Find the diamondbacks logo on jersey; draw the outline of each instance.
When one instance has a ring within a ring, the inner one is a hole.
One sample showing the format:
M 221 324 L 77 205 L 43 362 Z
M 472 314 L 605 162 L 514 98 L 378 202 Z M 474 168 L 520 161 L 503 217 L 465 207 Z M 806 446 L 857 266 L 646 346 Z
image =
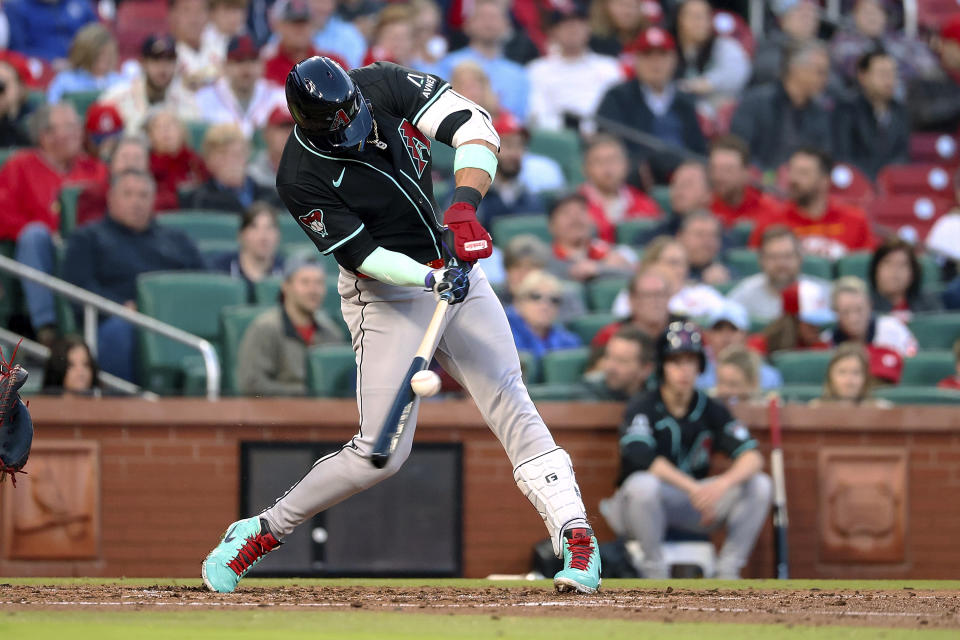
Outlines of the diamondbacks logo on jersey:
M 331 130 L 338 130 L 345 127 L 350 124 L 350 119 L 346 112 L 341 108 L 337 113 L 331 125 Z
M 300 222 L 309 229 L 321 237 L 327 237 L 329 234 L 323 221 L 323 211 L 320 209 L 313 209 L 309 213 L 299 216 Z
M 411 160 L 417 172 L 418 177 L 422 177 L 424 171 L 430 159 L 430 142 L 428 138 L 408 121 L 404 119 L 399 126 L 398 130 L 403 140 Z

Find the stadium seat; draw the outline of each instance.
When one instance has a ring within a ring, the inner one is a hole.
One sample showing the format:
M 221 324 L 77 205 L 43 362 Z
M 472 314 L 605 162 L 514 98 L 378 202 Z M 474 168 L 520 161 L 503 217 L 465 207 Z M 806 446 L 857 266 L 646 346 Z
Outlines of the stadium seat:
M 868 251 L 857 251 L 849 254 L 841 258 L 836 262 L 837 277 L 854 276 L 866 281 L 868 277 L 869 264 L 872 257 L 872 253 Z
M 878 225 L 892 229 L 897 235 L 911 243 L 917 243 L 925 238 L 936 219 L 952 208 L 952 200 L 944 197 L 932 197 L 924 195 L 892 195 L 878 198 L 871 203 L 868 208 L 869 217 Z
M 216 346 L 220 333 L 220 311 L 225 307 L 244 304 L 246 300 L 246 286 L 243 281 L 226 275 L 197 272 L 162 272 L 142 274 L 137 280 L 138 308 L 141 312 L 212 342 Z M 182 385 L 182 361 L 185 356 L 198 354 L 196 350 L 148 331 L 140 331 L 138 336 L 140 377 L 142 385 L 160 393 L 172 393 Z
M 85 121 L 86 113 L 88 109 L 100 96 L 101 90 L 92 90 L 90 91 L 80 91 L 64 93 L 61 100 L 72 105 L 76 111 L 80 119 L 81 123 Z
M 755 225 L 754 221 L 744 221 L 737 223 L 726 232 L 727 240 L 732 247 L 746 247 Z
M 802 262 L 801 271 L 805 274 L 827 280 L 833 280 L 833 262 L 827 258 L 811 255 L 804 255 Z
M 915 314 L 909 324 L 909 328 L 916 338 L 921 349 L 952 349 L 954 342 L 960 338 L 960 312 L 951 313 L 933 312 L 934 313 Z
M 257 316 L 272 307 L 268 305 L 242 305 L 222 308 L 220 316 L 220 333 L 222 372 L 222 391 L 227 395 L 238 395 L 236 373 L 236 366 L 240 345 L 247 328 Z
M 543 374 L 543 381 L 548 384 L 569 383 L 574 383 L 580 380 L 587 366 L 591 351 L 589 347 L 580 347 L 582 348 L 556 350 L 548 353 L 543 357 L 541 362 Z
M 281 244 L 285 245 L 291 243 L 305 243 L 312 244 L 306 233 L 295 218 L 286 211 L 281 211 L 277 217 L 279 227 L 281 236 Z
M 616 225 L 616 243 L 633 246 L 638 244 L 638 237 L 649 235 L 659 225 L 663 222 L 663 218 L 637 218 L 625 220 Z
M 942 379 L 951 376 L 955 373 L 955 360 L 952 352 L 947 350 L 933 351 L 921 351 L 915 355 L 904 360 L 903 374 L 900 383 L 904 386 L 914 385 L 935 387 Z
M 223 255 L 238 252 L 238 241 L 229 239 L 208 239 L 201 240 L 196 243 L 199 250 L 206 263 L 209 264 L 214 260 Z
M 178 210 L 178 211 L 156 216 L 156 221 L 162 225 L 182 230 L 196 242 L 207 240 L 220 240 L 231 239 L 236 240 L 239 228 L 239 217 L 230 213 L 195 210 Z
M 616 317 L 611 313 L 588 313 L 569 321 L 567 324 L 568 329 L 579 336 L 584 344 L 589 344 L 595 335 L 605 326 L 615 321 Z
M 557 162 L 562 169 L 569 187 L 575 187 L 583 183 L 581 147 L 578 134 L 572 130 L 563 129 L 558 131 L 534 129 L 530 131 L 528 148 L 531 153 L 547 156 Z
M 826 376 L 827 366 L 832 355 L 832 351 L 822 350 L 789 350 L 774 353 L 771 357 L 772 362 L 782 374 L 785 385 L 822 385 Z
M 830 194 L 838 199 L 861 206 L 868 204 L 876 196 L 874 186 L 868 176 L 855 166 L 844 163 L 837 163 L 831 173 L 831 179 Z
M 432 163 L 432 171 L 444 174 L 452 173 L 454 165 L 455 150 L 449 146 L 431 139 L 431 144 L 430 151 Z
M 786 403 L 797 403 L 806 404 L 811 400 L 822 397 L 824 388 L 823 384 L 789 384 L 783 386 L 779 391 L 780 395 Z
M 202 121 L 184 121 L 187 132 L 187 143 L 192 149 L 198 153 L 202 153 L 202 145 L 206 132 L 210 125 L 209 123 Z
M 61 188 L 58 198 L 58 202 L 60 209 L 60 236 L 66 238 L 76 228 L 78 210 L 77 206 L 80 193 L 84 190 L 84 187 L 79 185 L 68 185 Z
M 670 215 L 672 211 L 670 203 L 669 186 L 665 185 L 658 185 L 653 187 L 649 195 L 658 205 L 665 215 Z
M 757 273 L 761 272 L 757 252 L 751 249 L 732 249 L 726 253 L 726 263 L 738 278 L 744 278 Z
M 960 163 L 960 155 L 957 138 L 953 135 L 940 132 L 915 132 L 910 135 L 909 141 L 910 157 L 913 162 L 922 163 L 936 163 L 948 166 L 954 166 Z
M 577 400 L 585 400 L 590 398 L 589 390 L 584 385 L 576 383 L 569 384 L 536 384 L 528 386 L 528 391 L 531 398 L 534 402 L 567 402 Z
M 882 168 L 877 177 L 877 185 L 883 195 L 906 195 L 936 197 L 945 197 L 949 198 L 952 194 L 952 184 L 949 167 L 931 163 L 930 164 L 892 165 Z
M 589 309 L 595 312 L 603 313 L 611 310 L 614 300 L 620 292 L 628 286 L 631 278 L 611 276 L 611 277 L 596 278 L 588 284 L 587 290 Z
M 533 214 L 531 215 L 521 215 L 503 216 L 495 219 L 490 230 L 495 243 L 501 249 L 505 248 L 513 237 L 524 234 L 530 234 L 534 235 L 549 245 L 552 242 L 548 227 L 548 217 L 543 214 Z
M 310 395 L 320 397 L 353 397 L 356 392 L 356 364 L 355 353 L 350 345 L 320 345 L 309 350 L 307 358 L 307 388 Z
M 874 393 L 876 397 L 885 399 L 897 405 L 960 405 L 960 391 L 921 386 L 900 386 L 877 389 Z
M 282 284 L 282 278 L 278 277 L 268 277 L 258 282 L 254 283 L 254 302 L 259 305 L 272 305 L 278 302 Z
M 532 384 L 540 383 L 542 381 L 541 374 L 541 362 L 529 351 L 523 349 L 518 352 L 524 384 L 528 386 Z

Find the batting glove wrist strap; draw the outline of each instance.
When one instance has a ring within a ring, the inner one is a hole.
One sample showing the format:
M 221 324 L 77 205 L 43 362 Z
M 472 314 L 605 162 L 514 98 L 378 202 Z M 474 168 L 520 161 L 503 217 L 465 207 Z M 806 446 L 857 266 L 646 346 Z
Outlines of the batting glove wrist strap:
M 456 304 L 463 301 L 469 291 L 469 266 L 461 266 L 434 270 L 427 274 L 425 281 L 426 288 L 432 290 L 437 300 L 445 300 L 450 304 Z

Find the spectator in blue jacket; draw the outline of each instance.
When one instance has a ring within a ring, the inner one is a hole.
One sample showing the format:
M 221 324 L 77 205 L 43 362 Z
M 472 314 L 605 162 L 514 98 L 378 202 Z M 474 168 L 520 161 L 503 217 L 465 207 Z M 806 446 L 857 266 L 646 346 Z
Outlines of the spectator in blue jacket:
M 563 300 L 562 284 L 557 278 L 542 270 L 537 270 L 526 275 L 517 288 L 514 303 L 505 310 L 518 351 L 527 351 L 539 359 L 551 351 L 578 347 L 582 345 L 580 338 L 563 327 L 557 321 L 558 310 Z
M 196 245 L 184 232 L 159 225 L 154 220 L 155 183 L 148 171 L 128 170 L 114 176 L 107 198 L 108 212 L 104 219 L 79 228 L 70 237 L 63 266 L 64 277 L 74 284 L 136 311 L 136 281 L 140 274 L 155 271 L 203 269 L 203 260 Z M 100 365 L 103 370 L 133 381 L 135 369 L 134 356 L 135 331 L 134 326 L 113 315 L 100 321 L 98 329 Z
M 115 38 L 108 28 L 98 23 L 93 23 L 82 28 L 77 34 L 70 46 L 69 55 L 70 68 L 62 71 L 53 78 L 47 90 L 47 102 L 56 104 L 67 94 L 77 92 L 102 91 L 126 81 L 124 76 L 117 72 L 118 58 L 118 46 Z
M 28 57 L 36 57 L 49 62 L 67 58 L 69 47 L 78 31 L 84 26 L 98 19 L 92 0 L 10 0 L 2 5 L 10 25 L 9 49 L 23 54 Z

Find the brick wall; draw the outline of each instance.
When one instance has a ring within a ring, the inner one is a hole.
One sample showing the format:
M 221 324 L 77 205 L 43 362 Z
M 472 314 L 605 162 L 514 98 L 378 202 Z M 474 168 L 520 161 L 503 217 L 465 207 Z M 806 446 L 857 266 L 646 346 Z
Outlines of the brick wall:
M 29 562 L 6 560 L 8 543 L 0 544 L 0 575 L 199 576 L 199 563 L 229 522 L 236 520 L 239 501 L 239 442 L 257 440 L 345 440 L 355 432 L 356 408 L 352 401 L 225 400 L 214 404 L 201 400 L 182 399 L 157 401 L 37 399 L 31 404 L 39 441 L 81 440 L 99 442 L 102 534 L 98 561 Z M 800 577 L 954 577 L 960 566 L 960 512 L 955 498 L 960 487 L 960 412 L 947 408 L 904 408 L 858 412 L 790 407 L 783 412 L 793 576 Z M 905 561 L 895 565 L 826 564 L 819 561 L 818 538 L 823 515 L 818 512 L 818 455 L 826 446 L 896 447 L 909 451 L 907 486 L 908 517 Z M 527 570 L 532 544 L 546 536 L 540 519 L 516 489 L 507 458 L 471 403 L 427 403 L 421 411 L 417 441 L 464 443 L 464 570 L 467 577 Z M 601 539 L 611 537 L 596 511 L 598 501 L 612 492 L 617 470 L 615 425 L 622 409 L 616 405 L 546 405 L 541 409 L 557 440 L 573 457 L 584 499 Z M 773 574 L 769 526 L 756 549 L 746 575 L 761 577 Z M 765 413 L 761 408 L 740 411 L 766 449 Z M 9 487 L 4 488 L 0 499 L 9 500 Z

